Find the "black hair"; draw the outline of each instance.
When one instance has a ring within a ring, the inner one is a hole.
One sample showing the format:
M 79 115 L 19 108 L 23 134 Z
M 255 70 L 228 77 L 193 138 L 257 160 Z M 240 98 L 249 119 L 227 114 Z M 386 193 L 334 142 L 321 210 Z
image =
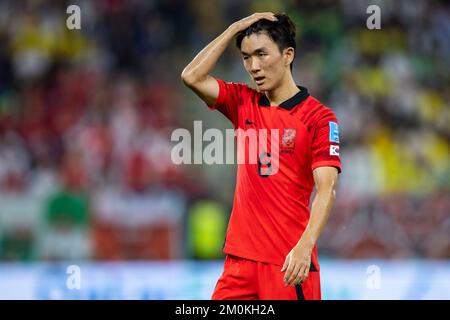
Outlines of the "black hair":
M 281 53 L 285 48 L 291 47 L 296 49 L 295 34 L 296 36 L 296 28 L 289 16 L 284 13 L 278 13 L 274 15 L 277 19 L 277 21 L 272 21 L 265 19 L 261 19 L 251 25 L 246 29 L 241 31 L 237 34 L 236 41 L 236 45 L 238 49 L 241 49 L 241 45 L 243 38 L 252 34 L 257 33 L 264 33 L 268 35 L 277 45 Z M 290 67 L 292 71 L 292 62 Z

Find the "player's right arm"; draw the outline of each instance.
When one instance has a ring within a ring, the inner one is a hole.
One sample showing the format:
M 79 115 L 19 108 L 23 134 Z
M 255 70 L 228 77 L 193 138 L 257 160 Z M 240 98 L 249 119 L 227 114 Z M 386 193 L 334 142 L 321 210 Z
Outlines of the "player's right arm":
M 273 13 L 269 12 L 265 12 L 263 13 L 256 13 L 232 24 L 220 35 L 199 52 L 195 58 L 186 66 L 181 75 L 182 81 L 191 89 L 208 105 L 213 105 L 217 99 L 219 94 L 219 86 L 215 78 L 209 74 L 230 42 L 237 33 L 247 28 L 255 22 L 261 19 L 267 19 L 273 21 L 277 20 Z

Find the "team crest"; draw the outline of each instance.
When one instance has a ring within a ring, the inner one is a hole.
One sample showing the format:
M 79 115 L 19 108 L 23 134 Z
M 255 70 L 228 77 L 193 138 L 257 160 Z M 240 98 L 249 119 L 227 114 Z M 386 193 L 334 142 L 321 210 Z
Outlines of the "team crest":
M 294 152 L 295 147 L 296 133 L 296 129 L 294 128 L 285 128 L 283 131 L 281 147 L 281 152 L 292 153 Z

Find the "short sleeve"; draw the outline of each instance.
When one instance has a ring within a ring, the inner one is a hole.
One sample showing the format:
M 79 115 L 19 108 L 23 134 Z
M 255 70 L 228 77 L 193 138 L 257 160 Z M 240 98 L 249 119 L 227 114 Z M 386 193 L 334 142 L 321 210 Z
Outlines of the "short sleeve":
M 312 146 L 312 170 L 313 170 L 319 167 L 330 166 L 338 168 L 338 173 L 341 173 L 341 169 L 340 152 L 339 148 L 340 144 L 339 137 L 339 125 L 335 116 L 331 110 L 327 109 L 327 113 L 326 111 L 317 122 L 313 131 Z
M 237 127 L 238 119 L 238 105 L 240 105 L 243 98 L 243 94 L 245 94 L 246 85 L 229 82 L 226 82 L 220 79 L 216 79 L 218 83 L 219 87 L 219 93 L 218 97 L 216 101 L 213 105 L 208 105 L 208 108 L 219 111 L 223 114 L 232 122 L 235 127 Z

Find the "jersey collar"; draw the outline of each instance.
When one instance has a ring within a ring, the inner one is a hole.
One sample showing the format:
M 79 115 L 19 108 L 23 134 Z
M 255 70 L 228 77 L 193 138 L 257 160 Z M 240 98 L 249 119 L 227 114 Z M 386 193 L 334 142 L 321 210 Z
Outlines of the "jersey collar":
M 279 107 L 283 108 L 287 110 L 290 110 L 302 102 L 307 98 L 309 97 L 308 89 L 305 87 L 301 86 L 297 86 L 300 90 L 300 91 L 290 98 L 279 105 Z M 266 96 L 265 94 L 262 94 L 259 100 L 259 105 L 263 107 L 267 107 L 270 106 L 270 102 Z

